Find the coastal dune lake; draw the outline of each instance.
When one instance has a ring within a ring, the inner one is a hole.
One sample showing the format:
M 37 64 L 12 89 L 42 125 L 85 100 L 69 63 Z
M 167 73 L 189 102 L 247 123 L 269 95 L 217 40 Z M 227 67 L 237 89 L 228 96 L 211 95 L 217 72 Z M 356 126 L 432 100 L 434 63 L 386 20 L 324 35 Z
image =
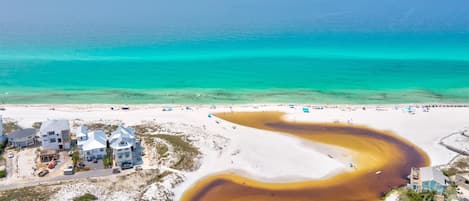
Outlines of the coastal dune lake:
M 184 201 L 211 201 L 228 200 L 245 201 L 282 200 L 309 201 L 313 200 L 324 201 L 369 200 L 379 200 L 389 188 L 404 185 L 411 168 L 429 165 L 429 158 L 422 150 L 405 140 L 390 132 L 380 131 L 364 127 L 339 124 L 328 124 L 293 122 L 283 119 L 284 114 L 280 112 L 235 112 L 233 113 L 220 113 L 215 116 L 230 122 L 249 127 L 283 133 L 301 138 L 305 140 L 338 146 L 349 150 L 353 158 L 353 166 L 350 170 L 325 179 L 288 183 L 273 183 L 263 182 L 233 174 L 222 174 L 210 176 L 201 180 L 185 193 L 182 199 Z M 375 173 L 381 170 L 381 174 Z M 319 160 L 317 165 L 321 165 Z

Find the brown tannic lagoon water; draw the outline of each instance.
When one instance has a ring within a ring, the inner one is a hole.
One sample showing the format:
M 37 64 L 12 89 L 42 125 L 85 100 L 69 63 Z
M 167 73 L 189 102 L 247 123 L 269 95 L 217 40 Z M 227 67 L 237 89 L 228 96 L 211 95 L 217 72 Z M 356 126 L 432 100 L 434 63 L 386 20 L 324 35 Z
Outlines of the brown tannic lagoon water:
M 237 124 L 254 128 L 284 133 L 310 141 L 338 146 L 350 151 L 356 170 L 343 172 L 334 176 L 318 180 L 284 183 L 272 183 L 262 182 L 234 174 L 223 174 L 213 175 L 202 179 L 184 194 L 181 200 L 186 201 L 294 201 L 324 201 L 379 200 L 390 188 L 404 185 L 411 167 L 417 167 L 424 166 L 429 164 L 428 156 L 420 149 L 406 140 L 388 132 L 376 130 L 364 127 L 336 124 L 300 123 L 283 120 L 283 113 L 277 112 L 236 112 L 234 113 L 220 113 L 215 116 Z M 377 175 L 378 170 L 383 172 Z M 284 151 L 290 151 L 286 147 Z M 317 165 L 321 165 L 320 160 Z

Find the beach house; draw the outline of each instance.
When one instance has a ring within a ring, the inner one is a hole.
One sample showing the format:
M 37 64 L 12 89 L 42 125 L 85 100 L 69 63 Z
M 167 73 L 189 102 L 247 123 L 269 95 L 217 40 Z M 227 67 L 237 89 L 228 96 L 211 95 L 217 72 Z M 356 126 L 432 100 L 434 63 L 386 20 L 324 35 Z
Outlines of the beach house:
M 133 153 L 136 143 L 135 134 L 135 130 L 132 128 L 120 126 L 111 134 L 111 136 L 109 139 L 109 144 L 113 151 L 113 157 L 114 161 L 117 166 L 121 166 L 123 168 L 128 168 L 133 167 L 134 163 L 133 158 Z
M 434 191 L 438 193 L 438 194 L 442 194 L 445 190 L 449 181 L 450 181 L 440 170 L 435 167 L 423 167 L 421 168 L 411 168 L 410 182 L 407 187 L 417 192 L 430 191 Z
M 26 128 L 28 129 L 23 129 L 17 130 L 11 133 L 7 136 L 8 140 L 8 144 L 14 147 L 21 148 L 29 146 L 34 145 L 36 141 L 35 139 L 36 133 L 36 129 L 30 128 Z
M 87 141 L 88 137 L 88 127 L 84 126 L 80 126 L 76 129 L 75 133 L 76 135 L 77 145 L 79 150 L 81 150 L 84 143 Z
M 87 160 L 91 160 L 93 158 L 101 159 L 102 158 L 106 155 L 107 141 L 105 132 L 101 130 L 97 130 L 88 133 L 88 137 L 87 141 L 83 144 L 82 149 L 83 157 L 87 159 Z
M 106 153 L 107 143 L 106 135 L 104 131 L 100 130 L 92 131 L 93 132 L 88 132 L 88 128 L 85 126 L 81 126 L 77 128 L 76 136 L 77 138 L 77 144 L 79 152 L 81 157 L 85 158 L 87 160 L 91 160 L 94 158 L 99 159 L 103 158 Z
M 6 137 L 3 131 L 3 124 L 2 115 L 0 115 L 0 143 L 1 143 L 5 142 L 7 138 Z
M 40 137 L 42 144 L 43 150 L 66 150 L 70 149 L 70 128 L 68 120 L 48 120 L 43 122 L 41 126 L 39 131 Z

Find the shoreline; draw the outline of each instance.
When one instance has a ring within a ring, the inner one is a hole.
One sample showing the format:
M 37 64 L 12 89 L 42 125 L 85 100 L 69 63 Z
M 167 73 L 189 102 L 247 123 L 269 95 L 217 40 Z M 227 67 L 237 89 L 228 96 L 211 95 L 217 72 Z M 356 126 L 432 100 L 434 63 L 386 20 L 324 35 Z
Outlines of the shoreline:
M 236 104 L 271 104 L 294 103 L 302 104 L 313 103 L 317 103 L 323 105 L 331 104 L 338 105 L 372 105 L 401 104 L 416 103 L 420 104 L 431 103 L 456 104 L 469 104 L 469 88 L 464 87 L 462 88 L 449 88 L 444 90 L 439 88 L 419 89 L 377 89 L 369 90 L 347 89 L 325 89 L 301 88 L 260 88 L 256 89 L 242 88 L 173 88 L 138 89 L 128 88 L 104 89 L 75 89 L 73 88 L 61 90 L 55 88 L 33 89 L 10 89 L 6 88 L 0 91 L 0 103 L 13 104 L 129 104 L 141 105 L 154 104 L 166 104 L 199 105 L 219 104 L 223 105 Z
M 108 107 L 113 107 L 120 106 L 118 107 L 132 106 L 137 108 L 166 107 L 198 107 L 203 108 L 215 106 L 218 107 L 248 107 L 271 106 L 286 106 L 293 105 L 296 107 L 300 106 L 323 107 L 327 108 L 348 107 L 383 107 L 387 108 L 400 107 L 406 107 L 410 106 L 415 107 L 430 106 L 436 106 L 436 108 L 446 108 L 450 107 L 463 108 L 469 108 L 469 103 L 432 102 L 424 103 L 385 103 L 377 104 L 379 103 L 347 104 L 346 103 L 340 104 L 311 103 L 277 102 L 266 102 L 264 103 L 216 103 L 212 104 L 200 103 L 150 103 L 152 104 L 144 103 L 139 104 L 137 103 L 124 104 L 118 103 L 35 103 L 27 104 L 23 103 L 15 104 L 8 103 L 4 104 L 0 104 L 0 108 L 5 106 L 10 107 L 50 107 L 65 106 L 81 108 L 85 107 L 92 107 L 99 108 Z

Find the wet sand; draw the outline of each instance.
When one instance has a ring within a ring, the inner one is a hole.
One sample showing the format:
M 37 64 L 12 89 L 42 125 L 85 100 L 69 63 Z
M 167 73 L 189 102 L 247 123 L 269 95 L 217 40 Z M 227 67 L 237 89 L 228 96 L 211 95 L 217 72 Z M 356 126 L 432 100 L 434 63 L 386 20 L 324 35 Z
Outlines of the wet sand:
M 185 193 L 181 200 L 186 201 L 209 201 L 232 200 L 241 201 L 288 200 L 307 201 L 316 200 L 320 201 L 379 200 L 389 188 L 404 185 L 411 167 L 417 167 L 424 166 L 429 164 L 428 156 L 420 149 L 406 140 L 399 137 L 389 132 L 380 131 L 364 127 L 335 124 L 325 124 L 290 122 L 283 119 L 283 113 L 277 112 L 239 112 L 235 113 L 220 113 L 215 116 L 237 124 L 254 128 L 284 133 L 298 137 L 306 140 L 338 146 L 349 150 L 353 158 L 353 166 L 347 171 L 331 177 L 319 180 L 289 183 L 267 183 L 233 174 L 222 174 L 210 176 L 203 179 Z M 376 176 L 377 171 L 383 172 Z M 289 151 L 287 146 L 284 151 Z M 321 165 L 320 160 L 317 165 Z

